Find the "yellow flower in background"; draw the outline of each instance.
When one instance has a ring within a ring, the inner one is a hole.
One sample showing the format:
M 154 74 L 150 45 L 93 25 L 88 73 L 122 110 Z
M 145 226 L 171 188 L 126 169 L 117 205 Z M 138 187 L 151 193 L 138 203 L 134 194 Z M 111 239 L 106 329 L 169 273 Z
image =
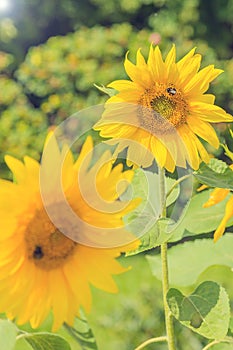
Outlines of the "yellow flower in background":
M 200 141 L 199 137 L 206 141 L 215 148 L 219 148 L 219 141 L 214 129 L 209 123 L 226 122 L 233 122 L 233 117 L 214 104 L 215 97 L 211 94 L 205 94 L 209 87 L 210 82 L 216 78 L 222 71 L 210 65 L 200 70 L 201 55 L 195 53 L 195 48 L 176 63 L 176 49 L 174 44 L 164 61 L 159 48 L 151 46 L 147 63 L 139 50 L 137 54 L 136 65 L 130 62 L 126 54 L 125 69 L 131 80 L 117 80 L 107 86 L 117 90 L 117 94 L 109 98 L 105 106 L 105 110 L 99 122 L 95 125 L 95 129 L 100 131 L 100 136 L 114 139 L 107 142 L 114 144 L 118 143 L 116 153 L 127 147 L 127 157 L 130 162 L 145 167 L 149 166 L 155 158 L 159 165 L 173 172 L 176 165 L 186 167 L 187 161 L 193 169 L 198 169 L 200 161 L 209 162 L 209 155 Z
M 4 312 L 11 319 L 15 319 L 18 324 L 23 324 L 29 321 L 33 328 L 38 327 L 52 310 L 53 318 L 53 330 L 58 329 L 64 321 L 71 325 L 82 307 L 88 312 L 91 308 L 91 296 L 90 285 L 111 293 L 117 292 L 117 287 L 112 277 L 127 270 L 118 263 L 116 259 L 121 253 L 137 247 L 138 243 L 132 235 L 125 240 L 129 243 L 121 246 L 114 245 L 115 235 L 111 230 L 117 227 L 119 232 L 130 235 L 124 229 L 122 217 L 138 204 L 137 200 L 126 202 L 119 201 L 119 197 L 126 189 L 133 176 L 133 171 L 122 171 L 122 165 L 112 166 L 112 161 L 108 160 L 106 151 L 94 166 L 90 166 L 93 146 L 92 139 L 88 137 L 76 162 L 71 152 L 66 146 L 60 151 L 53 133 L 48 138 L 45 144 L 50 147 L 49 161 L 51 168 L 45 169 L 45 173 L 41 175 L 42 164 L 28 157 L 22 162 L 10 156 L 6 156 L 6 163 L 13 173 L 14 182 L 0 179 L 0 312 Z M 49 211 L 42 201 L 41 186 L 47 190 L 54 189 L 53 185 L 57 183 L 54 165 L 57 161 L 61 166 L 62 189 L 65 197 L 64 203 L 60 203 L 56 193 L 49 192 Z M 73 226 L 75 240 L 61 232 L 62 225 L 58 227 L 50 220 L 51 208 L 56 212 L 64 225 Z M 112 247 L 99 249 L 94 243 L 91 247 L 92 238 L 96 243 L 95 226 L 104 243 L 104 237 L 112 236 L 113 243 Z M 63 208 L 67 209 L 67 204 L 78 217 L 80 224 L 77 228 L 76 222 L 66 221 Z M 95 186 L 97 192 L 100 196 L 101 211 L 98 207 L 98 196 L 92 195 L 92 187 L 90 179 Z M 107 211 L 107 204 L 114 207 Z M 81 179 L 87 179 L 80 186 Z M 86 241 L 89 245 L 81 244 Z M 91 227 L 92 233 L 88 232 Z M 101 200 L 106 204 L 103 206 Z
M 230 199 L 227 201 L 225 209 L 225 213 L 223 218 L 218 227 L 214 233 L 214 241 L 216 242 L 223 234 L 226 228 L 227 223 L 233 215 L 233 195 L 231 195 Z M 215 205 L 220 202 L 224 200 L 230 192 L 230 190 L 229 189 L 219 188 L 215 188 L 211 193 L 209 198 L 208 201 L 202 206 L 205 208 Z M 233 170 L 233 164 L 229 167 Z

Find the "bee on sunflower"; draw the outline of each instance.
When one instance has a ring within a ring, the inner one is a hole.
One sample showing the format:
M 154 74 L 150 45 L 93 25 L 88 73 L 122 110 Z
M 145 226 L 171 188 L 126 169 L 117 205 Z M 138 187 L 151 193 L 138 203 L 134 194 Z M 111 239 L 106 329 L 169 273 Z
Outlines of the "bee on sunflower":
M 219 148 L 219 140 L 211 123 L 226 122 L 233 122 L 233 117 L 222 109 L 214 104 L 215 96 L 207 93 L 210 83 L 223 71 L 210 65 L 200 70 L 201 54 L 195 54 L 195 49 L 190 50 L 180 61 L 176 62 L 176 48 L 174 44 L 164 60 L 158 46 L 150 48 L 147 62 L 139 49 L 137 53 L 136 64 L 131 63 L 126 54 L 124 66 L 127 74 L 131 80 L 118 80 L 111 83 L 107 86 L 114 89 L 118 92 L 108 99 L 105 105 L 105 109 L 101 118 L 96 124 L 94 128 L 100 131 L 101 136 L 107 138 L 114 138 L 107 143 L 117 144 L 116 154 L 126 148 L 128 163 L 136 163 L 137 166 L 148 167 L 155 158 L 159 166 L 173 172 L 176 166 L 186 167 L 188 163 L 193 169 L 197 170 L 201 162 L 209 162 L 209 156 L 200 139 L 204 140 L 215 148 Z

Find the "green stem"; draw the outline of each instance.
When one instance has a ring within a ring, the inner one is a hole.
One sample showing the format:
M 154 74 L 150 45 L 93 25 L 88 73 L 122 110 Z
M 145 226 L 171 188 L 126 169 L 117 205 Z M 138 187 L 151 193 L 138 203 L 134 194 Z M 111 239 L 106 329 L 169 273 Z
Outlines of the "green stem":
M 173 191 L 177 185 L 191 176 L 192 176 L 192 173 L 185 175 L 180 178 L 177 180 L 175 182 L 168 192 L 167 191 L 166 198 L 170 197 L 169 196 Z
M 232 338 L 226 339 L 228 338 L 221 340 L 215 340 L 205 346 L 202 350 L 206 350 L 210 349 L 213 345 L 216 345 L 222 343 L 233 343 L 233 339 Z
M 140 350 L 144 348 L 148 345 L 154 343 L 162 342 L 166 342 L 167 341 L 167 337 L 165 336 L 160 336 L 162 337 L 151 338 L 141 344 L 136 348 L 134 349 L 136 350 Z
M 168 305 L 166 297 L 169 289 L 168 271 L 167 250 L 167 243 L 162 243 L 161 246 L 161 252 L 162 272 L 162 277 L 163 293 L 163 297 L 165 316 L 165 322 L 168 341 L 168 349 L 171 350 L 175 350 L 174 330 L 173 323 L 173 318 Z
M 161 244 L 161 252 L 162 274 L 163 297 L 165 316 L 165 322 L 167 335 L 168 349 L 171 350 L 175 350 L 174 330 L 173 325 L 173 318 L 168 305 L 166 297 L 167 293 L 169 289 L 168 266 L 167 253 L 167 244 L 166 242 Z M 161 208 L 163 208 L 161 217 L 166 217 L 166 206 L 165 183 L 165 170 L 160 168 L 159 169 L 160 192 L 160 198 Z
M 166 217 L 166 200 L 165 177 L 165 172 L 164 168 L 160 168 L 160 166 L 158 170 L 159 180 L 159 187 L 160 205 L 162 209 L 162 212 L 161 217 Z
M 18 340 L 26 337 L 27 335 L 28 334 L 22 333 L 16 336 L 16 340 Z

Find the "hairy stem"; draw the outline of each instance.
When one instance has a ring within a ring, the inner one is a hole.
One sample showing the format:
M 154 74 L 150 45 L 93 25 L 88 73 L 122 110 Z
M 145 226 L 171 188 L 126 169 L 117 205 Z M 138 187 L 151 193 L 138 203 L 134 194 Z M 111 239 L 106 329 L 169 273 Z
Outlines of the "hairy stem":
M 168 266 L 167 253 L 167 244 L 166 242 L 161 244 L 161 252 L 162 274 L 163 297 L 163 298 L 165 317 L 165 322 L 167 335 L 168 349 L 171 350 L 175 350 L 174 330 L 173 325 L 173 318 L 168 305 L 166 297 L 167 293 L 169 289 Z M 162 211 L 162 217 L 166 217 L 166 205 L 165 182 L 165 170 L 159 167 L 160 194 L 160 200 Z
M 154 343 L 162 342 L 166 342 L 167 341 L 167 337 L 166 336 L 163 336 L 159 337 L 151 338 L 141 344 L 136 348 L 134 349 L 136 350 L 140 350 L 144 348 L 148 345 Z
M 173 318 L 171 312 L 170 312 L 166 297 L 167 293 L 169 289 L 168 270 L 167 251 L 167 243 L 163 243 L 161 246 L 161 253 L 162 271 L 162 275 L 163 295 L 163 299 L 165 315 L 165 320 L 166 328 L 168 343 L 168 349 L 171 350 L 175 350 L 174 330 L 173 325 Z
M 233 343 L 233 338 L 229 337 L 224 338 L 226 339 L 220 340 L 215 340 L 205 346 L 202 350 L 206 350 L 211 348 L 212 346 L 222 343 Z
M 175 182 L 169 191 L 167 192 L 166 197 L 167 198 L 168 198 L 170 194 L 171 194 L 178 184 L 192 176 L 192 173 L 185 175 L 180 178 L 177 180 Z

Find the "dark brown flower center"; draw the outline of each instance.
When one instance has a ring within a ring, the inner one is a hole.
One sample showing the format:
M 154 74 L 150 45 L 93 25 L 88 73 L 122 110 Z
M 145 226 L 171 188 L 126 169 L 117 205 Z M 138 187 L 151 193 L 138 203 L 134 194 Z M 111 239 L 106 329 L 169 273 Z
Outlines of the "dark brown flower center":
M 63 265 L 73 254 L 77 245 L 77 243 L 66 236 L 56 228 L 50 220 L 47 214 L 44 209 L 36 210 L 35 214 L 28 224 L 25 231 L 25 238 L 27 255 L 29 260 L 33 261 L 36 266 L 40 268 L 45 270 L 49 270 L 57 268 Z
M 160 135 L 167 134 L 173 131 L 180 126 L 186 123 L 186 119 L 188 114 L 188 105 L 183 97 L 181 92 L 176 89 L 173 85 L 166 86 L 165 84 L 157 84 L 151 88 L 146 90 L 139 101 L 138 114 L 139 121 L 141 126 L 151 133 L 156 135 Z

